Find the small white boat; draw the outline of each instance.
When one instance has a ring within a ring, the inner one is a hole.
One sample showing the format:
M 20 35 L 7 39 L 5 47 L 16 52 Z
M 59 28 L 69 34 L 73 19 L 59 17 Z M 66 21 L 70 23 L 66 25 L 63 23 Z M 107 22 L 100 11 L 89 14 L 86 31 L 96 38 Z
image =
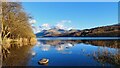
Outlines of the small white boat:
M 49 61 L 49 59 L 46 59 L 44 58 L 40 60 L 39 63 L 42 64 L 47 64 Z

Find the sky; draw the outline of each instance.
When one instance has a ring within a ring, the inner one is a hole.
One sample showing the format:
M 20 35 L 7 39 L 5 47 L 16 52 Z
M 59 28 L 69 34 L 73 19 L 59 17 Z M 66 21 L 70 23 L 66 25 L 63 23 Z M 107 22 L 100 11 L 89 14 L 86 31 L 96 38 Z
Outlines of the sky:
M 17 1 L 22 2 L 119 2 L 119 0 L 5 0 L 5 1 L 12 2 L 19 2 Z M 2 1 L 4 2 L 4 0 Z
M 61 28 L 68 29 L 73 29 L 71 28 L 77 29 L 81 29 L 79 30 L 86 29 L 87 29 L 100 26 L 104 26 L 108 25 L 117 24 L 118 22 L 118 3 L 116 2 L 22 2 L 22 3 L 24 10 L 32 16 L 33 16 L 34 19 L 30 21 L 32 23 L 33 22 L 35 27 L 45 27 L 45 29 L 51 28 L 49 27 L 52 26 L 57 26 Z

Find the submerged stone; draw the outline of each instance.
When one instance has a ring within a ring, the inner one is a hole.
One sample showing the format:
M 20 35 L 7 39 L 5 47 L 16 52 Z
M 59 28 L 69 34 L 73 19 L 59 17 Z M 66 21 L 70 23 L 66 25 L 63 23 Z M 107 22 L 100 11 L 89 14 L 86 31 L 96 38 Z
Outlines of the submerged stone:
M 37 63 L 42 64 L 47 64 L 49 61 L 49 59 L 44 58 L 42 59 Z

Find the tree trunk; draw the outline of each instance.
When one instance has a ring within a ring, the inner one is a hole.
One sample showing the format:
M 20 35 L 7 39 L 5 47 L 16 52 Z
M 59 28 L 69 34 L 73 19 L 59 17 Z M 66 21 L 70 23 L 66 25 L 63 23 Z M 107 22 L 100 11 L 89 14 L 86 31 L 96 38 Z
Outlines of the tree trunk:
M 0 2 L 0 68 L 2 67 L 2 35 L 1 37 L 2 33 L 2 24 L 3 26 L 2 21 L 2 2 Z

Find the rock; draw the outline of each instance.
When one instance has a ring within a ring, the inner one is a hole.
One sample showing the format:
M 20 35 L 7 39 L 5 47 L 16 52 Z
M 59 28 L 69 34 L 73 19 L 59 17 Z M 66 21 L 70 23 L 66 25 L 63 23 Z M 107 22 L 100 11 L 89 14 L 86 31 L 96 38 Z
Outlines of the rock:
M 49 61 L 49 59 L 44 58 L 42 59 L 37 63 L 42 64 L 47 64 Z

